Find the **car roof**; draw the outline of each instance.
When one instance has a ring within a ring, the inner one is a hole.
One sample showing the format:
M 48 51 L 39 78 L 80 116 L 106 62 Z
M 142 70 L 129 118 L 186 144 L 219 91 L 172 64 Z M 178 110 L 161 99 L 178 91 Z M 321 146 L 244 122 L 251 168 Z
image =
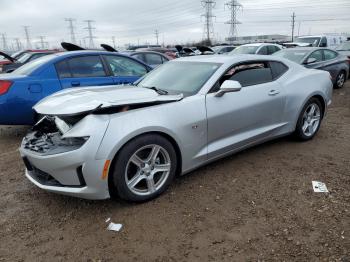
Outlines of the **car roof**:
M 151 54 L 155 54 L 163 56 L 165 56 L 164 54 L 159 52 L 153 51 L 135 51 L 131 53 L 128 55 L 132 56 L 136 54 L 143 54 L 147 53 Z
M 292 48 L 282 49 L 285 50 L 290 51 L 294 50 L 301 51 L 310 51 L 308 52 L 319 50 L 328 50 L 336 52 L 337 51 L 328 48 L 316 47 L 294 47 L 296 48 Z
M 256 60 L 267 61 L 275 61 L 273 60 L 281 61 L 285 61 L 287 60 L 282 58 L 271 56 L 262 55 L 244 54 L 239 54 L 235 55 L 208 55 L 194 56 L 184 57 L 173 60 L 171 61 L 178 62 L 184 61 L 193 62 L 215 63 L 228 64 L 238 63 L 240 62 Z
M 252 43 L 250 44 L 245 44 L 241 46 L 261 46 L 267 44 L 265 43 Z

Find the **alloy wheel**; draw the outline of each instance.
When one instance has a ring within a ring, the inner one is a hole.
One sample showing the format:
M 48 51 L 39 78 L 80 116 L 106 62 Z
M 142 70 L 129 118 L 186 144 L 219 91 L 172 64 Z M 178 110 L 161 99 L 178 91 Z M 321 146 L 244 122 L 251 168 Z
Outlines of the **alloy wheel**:
M 169 154 L 166 149 L 156 144 L 152 144 L 143 147 L 137 150 L 130 158 L 126 166 L 125 173 L 125 178 L 126 184 L 129 190 L 135 194 L 141 196 L 150 195 L 156 192 L 163 186 L 167 179 L 170 173 L 171 169 L 171 162 Z
M 302 131 L 304 135 L 308 137 L 313 136 L 318 129 L 321 119 L 321 111 L 319 106 L 315 103 L 311 103 L 306 109 L 303 115 L 303 120 Z
M 345 75 L 342 71 L 338 76 L 336 81 L 337 83 L 337 87 L 341 88 L 344 84 L 345 82 Z

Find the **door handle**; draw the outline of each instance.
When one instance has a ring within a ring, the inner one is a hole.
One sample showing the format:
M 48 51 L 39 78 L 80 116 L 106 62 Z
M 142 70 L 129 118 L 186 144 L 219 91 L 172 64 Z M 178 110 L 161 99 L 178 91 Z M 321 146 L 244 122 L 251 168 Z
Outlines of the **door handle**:
M 270 90 L 269 95 L 270 96 L 274 96 L 279 94 L 281 92 L 277 90 Z
M 78 81 L 72 81 L 71 84 L 72 87 L 76 87 L 80 86 L 80 82 Z

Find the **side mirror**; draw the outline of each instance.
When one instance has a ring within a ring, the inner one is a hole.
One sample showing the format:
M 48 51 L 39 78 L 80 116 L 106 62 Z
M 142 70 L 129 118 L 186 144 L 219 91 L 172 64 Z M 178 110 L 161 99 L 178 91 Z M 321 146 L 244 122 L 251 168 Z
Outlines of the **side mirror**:
M 306 64 L 311 64 L 316 62 L 318 60 L 315 58 L 308 58 L 305 63 Z
M 242 88 L 241 84 L 237 81 L 231 80 L 227 80 L 225 81 L 224 81 L 219 90 L 215 95 L 215 97 L 222 97 L 225 93 L 236 92 L 240 91 Z

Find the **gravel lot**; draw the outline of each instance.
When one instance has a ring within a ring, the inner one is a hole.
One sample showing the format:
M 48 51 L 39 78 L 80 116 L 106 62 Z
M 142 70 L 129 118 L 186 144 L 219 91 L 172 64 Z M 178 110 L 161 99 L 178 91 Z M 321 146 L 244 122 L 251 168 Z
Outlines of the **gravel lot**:
M 172 187 L 158 199 L 144 204 L 131 204 L 116 200 L 88 201 L 47 193 L 35 187 L 23 175 L 24 169 L 17 149 L 26 128 L 20 127 L 15 128 L 1 127 L 0 140 L 0 261 L 259 261 L 291 261 L 350 261 L 350 80 L 342 90 L 335 90 L 332 105 L 320 131 L 313 141 L 303 143 L 297 142 L 290 138 L 285 138 L 253 148 L 211 164 L 176 180 Z M 311 180 L 324 181 L 331 193 L 313 193 Z M 107 231 L 105 220 L 110 217 L 113 222 L 124 224 L 121 232 Z

